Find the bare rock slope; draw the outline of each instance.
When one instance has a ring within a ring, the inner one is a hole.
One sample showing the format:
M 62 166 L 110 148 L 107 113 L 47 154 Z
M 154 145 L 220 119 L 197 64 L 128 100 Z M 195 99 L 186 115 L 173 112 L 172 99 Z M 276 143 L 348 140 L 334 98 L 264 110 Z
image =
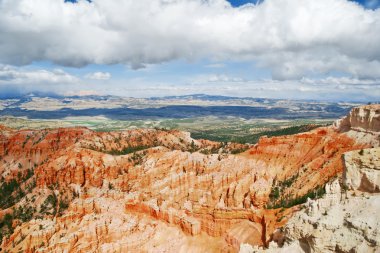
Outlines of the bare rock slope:
M 240 252 L 356 252 L 380 252 L 380 192 L 379 188 L 380 148 L 376 147 L 347 152 L 343 155 L 344 167 L 343 177 L 339 176 L 325 186 L 326 192 L 322 199 L 308 200 L 294 216 L 290 219 L 286 225 L 275 232 L 274 240 L 268 249 L 262 249 L 245 244 L 241 245 Z M 349 120 L 353 125 L 361 127 L 354 129 L 344 129 L 348 131 L 365 132 L 374 136 L 378 138 L 380 127 L 374 120 L 378 119 L 379 113 L 378 106 L 368 106 L 363 109 L 355 108 L 348 117 L 343 120 Z M 364 120 L 370 120 L 370 123 L 365 123 Z M 335 126 L 340 127 L 341 121 Z
M 254 252 L 258 251 L 275 252 L 366 252 L 379 252 L 380 248 L 380 193 L 374 193 L 372 187 L 353 188 L 351 182 L 356 181 L 361 181 L 365 170 L 368 173 L 367 163 L 364 167 L 361 162 L 373 158 L 372 154 L 379 151 L 379 148 L 371 150 L 366 150 L 369 154 L 361 156 L 354 165 L 351 160 L 346 165 L 349 171 L 353 166 L 360 171 L 357 175 L 353 173 L 347 173 L 343 186 L 350 190 L 341 190 L 340 184 L 338 179 L 326 185 L 326 194 L 323 198 L 316 200 L 310 200 L 304 205 L 302 210 L 294 215 L 285 227 L 278 231 L 281 239 L 277 241 L 281 247 L 272 242 L 269 249 L 265 250 L 255 249 L 246 245 L 241 245 L 241 252 Z M 378 159 L 374 159 L 371 164 L 372 170 L 376 170 L 380 168 L 380 163 Z M 285 242 L 285 246 L 281 245 Z

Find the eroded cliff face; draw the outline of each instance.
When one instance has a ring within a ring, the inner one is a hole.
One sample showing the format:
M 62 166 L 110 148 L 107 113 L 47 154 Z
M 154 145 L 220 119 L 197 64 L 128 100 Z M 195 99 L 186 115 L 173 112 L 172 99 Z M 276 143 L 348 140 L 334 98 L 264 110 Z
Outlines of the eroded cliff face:
M 345 152 L 342 157 L 343 169 L 343 175 L 339 174 L 325 186 L 326 193 L 322 198 L 314 200 L 308 199 L 307 203 L 301 206 L 301 210 L 292 217 L 285 226 L 274 232 L 273 241 L 267 249 L 263 249 L 246 244 L 241 245 L 240 252 L 244 253 L 255 252 L 340 252 L 379 252 L 380 247 L 380 149 L 378 146 L 373 148 L 369 148 Z M 378 139 L 380 129 L 377 123 L 365 123 L 363 117 L 369 121 L 379 117 L 379 106 L 365 106 L 363 110 L 356 108 L 350 114 L 350 120 L 356 128 L 346 128 L 345 131 L 351 136 L 364 136 L 360 133 L 366 132 L 365 139 L 357 139 L 356 142 L 361 143 L 366 141 L 374 145 Z M 339 127 L 340 122 L 334 126 Z M 361 124 L 359 129 L 358 122 Z
M 343 158 L 345 163 L 345 169 L 343 175 L 343 181 L 346 186 L 349 190 L 358 190 L 366 192 L 375 193 L 380 193 L 380 148 L 371 148 L 369 149 L 365 149 L 358 151 L 353 151 L 345 153 Z
M 283 208 L 277 206 L 305 196 L 343 172 L 344 165 L 340 156 L 347 151 L 369 148 L 373 145 L 375 136 L 364 131 L 367 137 L 358 139 L 359 134 L 352 135 L 331 126 L 296 135 L 261 139 L 257 145 L 251 147 L 238 144 L 225 144 L 202 140 L 193 140 L 188 133 L 176 131 L 141 130 L 101 133 L 79 128 L 16 131 L 11 129 L 0 128 L 0 171 L 2 181 L 22 189 L 11 192 L 7 203 L 1 203 L 0 219 L 5 219 L 7 213 L 13 215 L 12 223 L 5 230 L 10 235 L 4 235 L 1 249 L 13 252 L 60 252 L 64 250 L 71 252 L 174 252 L 237 252 L 241 244 L 266 246 L 273 237 L 273 232 L 284 224 L 300 207 L 289 205 Z M 245 153 L 232 155 L 231 150 L 249 148 Z
M 322 185 L 327 182 L 330 178 L 343 172 L 343 164 L 341 158 L 342 154 L 348 151 L 363 148 L 370 146 L 368 143 L 358 143 L 355 139 L 348 136 L 344 133 L 340 133 L 331 127 L 324 128 L 319 128 L 310 132 L 289 136 L 284 136 L 269 138 L 261 138 L 258 144 L 249 151 L 249 157 L 262 164 L 263 167 L 268 168 L 267 173 L 278 181 L 284 181 L 292 178 L 291 186 L 283 190 L 282 194 L 292 196 L 305 194 L 310 190 Z
M 380 130 L 380 108 L 378 104 L 373 104 L 375 105 L 370 105 L 358 107 L 352 109 L 349 115 L 340 120 L 339 120 L 334 124 L 339 130 L 343 131 L 356 130 L 360 131 L 379 132 Z
M 377 172 L 380 168 L 380 162 L 378 154 L 380 148 L 365 149 L 365 152 L 357 151 L 348 152 L 344 155 L 345 169 L 345 175 L 342 182 L 343 190 L 341 187 L 340 179 L 336 179 L 326 185 L 326 193 L 323 198 L 315 200 L 308 200 L 301 211 L 295 214 L 281 230 L 276 231 L 278 244 L 272 242 L 269 248 L 265 250 L 252 247 L 249 245 L 241 245 L 241 252 L 316 252 L 320 253 L 325 252 L 379 252 L 380 246 L 380 193 L 375 189 L 378 189 Z M 371 184 L 367 183 L 371 180 Z
M 342 119 L 338 120 L 334 123 L 334 128 L 341 132 L 345 132 L 345 134 L 351 138 L 355 139 L 359 142 L 370 144 L 371 147 L 376 147 L 380 145 L 380 107 L 377 103 L 373 105 L 370 105 L 358 107 L 351 110 L 350 114 Z

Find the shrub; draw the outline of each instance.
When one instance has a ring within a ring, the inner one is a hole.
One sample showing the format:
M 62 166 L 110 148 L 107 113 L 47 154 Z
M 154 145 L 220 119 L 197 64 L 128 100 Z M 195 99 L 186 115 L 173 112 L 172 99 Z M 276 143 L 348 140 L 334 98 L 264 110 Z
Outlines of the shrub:
M 111 151 L 105 152 L 112 155 L 124 155 L 132 153 L 146 149 L 151 148 L 148 146 L 134 146 L 136 147 L 131 146 L 129 147 L 125 147 L 121 150 L 117 150 L 113 149 Z
M 282 198 L 279 203 L 277 202 L 273 204 L 270 203 L 267 205 L 267 209 L 276 209 L 281 207 L 282 208 L 288 208 L 301 204 L 306 203 L 306 202 L 308 198 L 313 199 L 319 198 L 323 196 L 325 193 L 325 189 L 322 185 L 322 187 L 320 187 L 315 190 L 311 190 L 304 195 L 302 196 L 296 196 L 295 198 L 291 199 L 286 198 Z
M 279 187 L 272 187 L 272 192 L 271 190 L 270 197 L 271 199 L 275 199 L 275 200 L 279 198 L 280 194 L 280 192 Z
M 238 149 L 233 149 L 231 150 L 231 154 L 238 154 L 243 152 L 247 150 L 249 148 L 236 148 Z
M 62 215 L 65 210 L 69 207 L 69 203 L 65 200 L 61 200 L 59 203 L 59 215 Z

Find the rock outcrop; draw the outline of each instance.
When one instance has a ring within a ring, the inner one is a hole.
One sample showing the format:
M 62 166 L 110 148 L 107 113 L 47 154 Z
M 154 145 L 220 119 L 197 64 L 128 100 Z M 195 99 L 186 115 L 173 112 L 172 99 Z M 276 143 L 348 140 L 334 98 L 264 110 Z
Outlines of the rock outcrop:
M 380 194 L 378 190 L 378 184 L 377 173 L 380 168 L 379 157 L 379 147 L 362 151 L 355 151 L 349 152 L 344 155 L 345 168 L 343 181 L 343 185 L 346 190 L 342 190 L 338 179 L 326 185 L 326 193 L 323 198 L 315 200 L 310 200 L 303 206 L 303 210 L 294 215 L 285 227 L 281 229 L 281 240 L 277 241 L 277 246 L 273 241 L 268 249 L 262 250 L 245 245 L 241 245 L 241 252 L 321 252 L 365 252 L 372 253 L 379 252 L 380 248 Z M 280 247 L 285 242 L 285 246 Z
M 353 108 L 348 116 L 347 116 L 342 119 L 335 122 L 334 126 L 340 130 L 343 131 L 355 130 L 362 131 L 376 132 L 380 132 L 380 104 L 373 104 L 375 105 L 370 105 Z
M 334 128 L 341 132 L 344 132 L 348 136 L 354 139 L 358 142 L 370 144 L 370 147 L 376 147 L 380 145 L 380 104 L 373 104 L 375 105 L 370 105 L 358 107 L 352 109 L 349 115 L 339 120 L 334 123 Z
M 355 138 L 351 138 L 344 133 L 340 133 L 329 127 L 319 128 L 309 132 L 288 136 L 284 136 L 268 138 L 261 138 L 259 142 L 256 146 L 249 150 L 249 156 L 256 161 L 261 162 L 263 167 L 271 168 L 266 173 L 278 181 L 283 181 L 294 177 L 294 183 L 283 192 L 284 195 L 302 195 L 315 188 L 325 183 L 332 177 L 343 172 L 343 163 L 341 157 L 343 153 L 352 150 L 360 149 L 371 146 L 371 144 L 363 142 L 358 143 Z
M 357 190 L 365 192 L 376 193 L 380 193 L 380 148 L 373 148 L 367 149 L 359 150 L 348 152 L 344 154 L 345 168 L 343 175 L 343 181 L 348 189 L 353 190 Z

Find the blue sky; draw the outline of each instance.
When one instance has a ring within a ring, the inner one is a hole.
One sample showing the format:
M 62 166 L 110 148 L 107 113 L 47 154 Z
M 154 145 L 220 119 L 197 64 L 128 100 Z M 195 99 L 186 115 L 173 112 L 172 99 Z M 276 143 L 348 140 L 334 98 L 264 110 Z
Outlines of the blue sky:
M 357 3 L 361 5 L 366 8 L 371 9 L 375 9 L 379 7 L 380 5 L 380 0 L 350 0 Z M 234 7 L 238 7 L 244 5 L 248 3 L 254 3 L 254 4 L 262 2 L 264 0 L 229 0 L 229 1 Z
M 379 0 L 356 1 L 332 0 L 307 0 L 303 1 L 289 0 L 266 0 L 257 5 L 245 5 L 258 1 L 231 0 L 232 9 L 225 0 L 201 1 L 175 1 L 165 4 L 160 1 L 143 0 L 139 1 L 94 0 L 90 3 L 84 0 L 74 4 L 61 1 L 26 0 L 0 1 L 0 38 L 0 93 L 51 92 L 67 95 L 88 94 L 105 94 L 140 97 L 203 93 L 223 95 L 301 99 L 380 101 L 380 19 Z
M 380 1 L 376 0 L 351 0 L 358 3 L 367 8 L 376 8 L 380 6 Z M 232 6 L 237 7 L 250 3 L 256 4 L 261 2 L 264 0 L 228 0 L 231 4 Z M 78 2 L 75 0 L 64 0 L 67 2 Z

